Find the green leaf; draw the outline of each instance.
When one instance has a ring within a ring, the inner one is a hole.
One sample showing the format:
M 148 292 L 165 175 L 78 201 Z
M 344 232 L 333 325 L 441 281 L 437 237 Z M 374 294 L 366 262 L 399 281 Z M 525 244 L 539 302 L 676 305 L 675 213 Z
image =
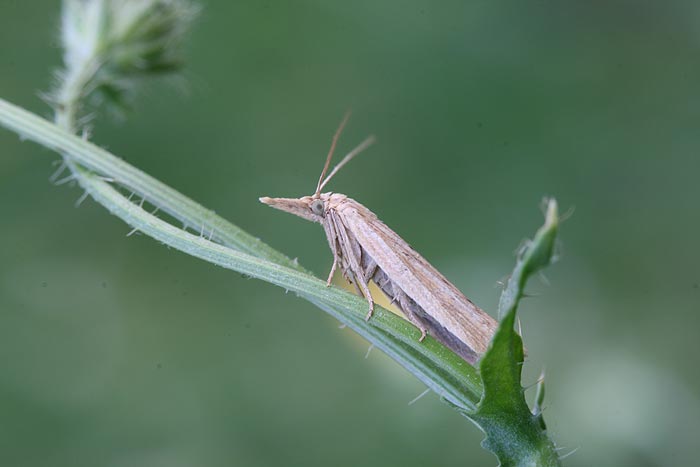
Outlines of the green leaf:
M 503 317 L 489 349 L 480 362 L 480 369 L 484 390 L 483 396 L 474 412 L 463 412 L 487 434 L 482 446 L 494 453 L 502 466 L 557 466 L 561 465 L 553 443 L 547 435 L 545 424 L 541 414 L 541 407 L 544 397 L 544 382 L 540 380 L 534 411 L 530 411 L 524 396 L 524 390 L 520 383 L 524 354 L 523 342 L 520 336 L 514 329 L 517 307 L 522 296 L 525 284 L 529 276 L 552 262 L 558 224 L 557 203 L 552 198 L 548 203 L 545 223 L 520 253 L 514 270 L 502 295 L 499 310 Z

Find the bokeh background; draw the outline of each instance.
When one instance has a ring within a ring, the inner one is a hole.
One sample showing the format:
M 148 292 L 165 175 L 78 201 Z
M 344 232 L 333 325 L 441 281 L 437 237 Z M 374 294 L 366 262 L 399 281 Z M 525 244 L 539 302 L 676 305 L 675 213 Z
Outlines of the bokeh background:
M 265 240 L 325 278 L 332 259 L 321 228 L 258 204 L 258 196 L 299 196 L 312 192 L 334 129 L 348 107 L 354 112 L 339 149 L 348 150 L 372 132 L 379 142 L 340 173 L 330 187 L 367 205 L 492 315 L 502 280 L 512 268 L 515 248 L 541 224 L 540 199 L 549 194 L 574 213 L 561 229 L 561 261 L 532 283 L 520 317 L 529 354 L 524 383 L 533 384 L 543 366 L 547 372 L 546 418 L 552 437 L 565 449 L 567 466 L 675 466 L 695 464 L 700 433 L 699 310 L 700 3 L 693 1 L 354 1 L 207 1 L 190 37 L 186 76 L 149 85 L 126 120 L 97 119 L 93 140 Z M 355 466 L 496 465 L 496 459 L 478 446 L 483 434 L 432 394 L 408 405 L 425 387 L 377 350 L 365 358 L 367 344 L 312 305 L 272 286 L 171 251 L 145 236 L 125 236 L 131 229 L 90 200 L 75 208 L 80 190 L 47 182 L 57 156 L 2 130 L 0 142 L 0 464 L 10 466 Z M 47 117 L 51 112 L 37 95 L 51 86 L 51 71 L 60 65 L 57 0 L 1 0 L 0 5 L 0 96 Z

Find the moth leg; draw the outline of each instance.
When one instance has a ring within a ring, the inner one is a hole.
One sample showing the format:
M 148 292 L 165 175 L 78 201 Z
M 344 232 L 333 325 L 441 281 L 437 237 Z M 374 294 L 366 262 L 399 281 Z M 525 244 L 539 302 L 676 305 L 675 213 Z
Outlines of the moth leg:
M 406 311 L 402 310 L 407 318 L 412 323 L 420 330 L 421 334 L 420 339 L 419 337 L 419 342 L 422 342 L 425 338 L 427 334 L 427 329 L 425 325 L 421 319 L 417 315 L 410 311 Z
M 364 294 L 368 302 L 369 306 L 369 310 L 365 318 L 366 321 L 369 321 L 373 313 L 374 309 L 374 302 L 367 283 L 363 281 L 359 283 L 363 290 L 363 294 Z
M 338 250 L 338 239 L 336 230 L 333 222 L 329 220 L 329 221 L 323 223 L 324 230 L 326 234 L 328 242 L 332 252 L 333 256 L 333 263 L 329 274 L 327 279 L 326 286 L 328 287 L 331 285 L 332 279 L 339 263 L 340 263 L 340 256 Z
M 426 324 L 416 309 L 417 308 L 422 312 L 417 304 L 404 292 L 396 287 L 394 287 L 395 295 L 393 301 L 395 301 L 405 317 L 421 331 L 421 336 L 418 341 L 422 342 L 425 338 L 427 334 L 427 328 Z
M 338 258 L 334 251 L 334 258 L 332 266 L 326 282 L 326 287 L 330 287 L 332 280 L 332 279 L 337 268 L 338 262 Z
M 367 299 L 369 306 L 369 310 L 367 315 L 365 319 L 368 321 L 371 317 L 373 313 L 374 306 L 374 302 L 370 292 L 368 286 L 367 282 L 362 279 L 362 276 L 358 276 L 354 271 L 351 271 L 352 279 L 348 278 L 348 281 L 353 285 L 356 292 Z
M 357 292 L 365 297 L 368 301 L 369 309 L 365 319 L 367 322 L 371 318 L 374 310 L 374 301 L 369 288 L 367 281 L 366 282 L 360 272 L 359 276 L 357 273 L 353 272 L 354 279 L 353 284 Z
M 372 316 L 374 309 L 374 301 L 369 289 L 368 280 L 365 276 L 365 272 L 360 265 L 358 259 L 353 254 L 344 256 L 348 259 L 348 265 L 352 275 L 353 275 L 355 280 L 353 282 L 357 291 L 367 299 L 369 307 L 369 309 L 365 319 L 368 321 Z
M 367 255 L 365 251 L 362 251 L 363 255 L 362 262 L 364 267 L 363 274 L 363 282 L 365 283 L 367 290 L 367 296 L 369 297 L 369 301 L 370 309 L 366 318 L 368 321 L 371 316 L 373 312 L 373 307 L 374 303 L 370 294 L 369 293 L 368 283 L 374 276 L 378 268 L 377 264 L 372 258 Z
M 420 342 L 424 342 L 423 341 L 427 335 L 427 329 L 420 320 L 414 319 L 413 319 L 412 315 L 408 314 L 406 315 L 408 319 L 418 328 L 421 333 L 421 337 L 417 340 Z
M 348 234 L 346 227 L 342 224 L 342 220 L 337 216 L 331 214 L 328 217 L 334 225 L 333 227 L 338 239 L 338 245 L 342 253 L 343 257 L 347 262 L 346 267 L 354 277 L 354 285 L 359 288 L 361 293 L 367 300 L 369 305 L 369 309 L 365 319 L 369 320 L 373 314 L 374 308 L 374 301 L 370 292 L 367 279 L 365 279 L 365 272 L 360 264 L 362 251 L 361 247 L 355 238 Z

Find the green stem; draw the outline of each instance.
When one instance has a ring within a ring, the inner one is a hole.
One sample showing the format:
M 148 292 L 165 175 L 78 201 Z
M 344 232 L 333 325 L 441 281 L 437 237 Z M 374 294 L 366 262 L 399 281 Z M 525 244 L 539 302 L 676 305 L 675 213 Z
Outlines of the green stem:
M 96 173 L 85 171 L 81 174 L 83 187 L 101 204 L 128 224 L 171 247 L 210 262 L 274 284 L 296 293 L 325 310 L 393 358 L 448 402 L 462 409 L 473 409 L 481 397 L 482 386 L 476 370 L 438 342 L 429 337 L 422 343 L 418 343 L 419 331 L 405 320 L 379 307 L 370 321 L 365 321 L 367 302 L 357 296 L 337 288 L 329 288 L 320 280 L 305 272 L 290 259 L 176 191 L 147 175 L 106 151 L 0 98 L 0 124 L 24 137 L 68 156 L 76 163 Z M 151 203 L 188 225 L 205 226 L 205 236 L 193 235 L 149 213 L 123 196 L 118 190 L 104 180 L 102 175 L 138 193 Z
M 0 111 L 3 125 L 25 138 L 30 139 L 46 147 L 61 153 L 68 153 L 76 163 L 106 177 L 134 192 L 147 201 L 194 230 L 205 234 L 213 240 L 238 250 L 290 267 L 302 270 L 294 261 L 204 207 L 161 182 L 106 151 L 82 139 L 67 134 L 49 122 L 0 98 Z
M 54 122 L 62 128 L 71 133 L 75 133 L 77 129 L 76 122 L 77 116 L 80 110 L 80 105 L 86 88 L 92 79 L 93 80 L 99 69 L 99 63 L 96 58 L 91 56 L 85 58 L 81 65 L 72 67 L 67 71 L 60 88 L 56 94 L 55 115 Z

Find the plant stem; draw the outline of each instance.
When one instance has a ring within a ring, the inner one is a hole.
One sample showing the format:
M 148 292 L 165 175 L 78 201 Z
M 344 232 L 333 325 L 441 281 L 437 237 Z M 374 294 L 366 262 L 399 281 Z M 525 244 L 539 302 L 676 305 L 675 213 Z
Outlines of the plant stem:
M 197 232 L 203 232 L 213 240 L 235 249 L 299 270 L 303 270 L 292 260 L 221 217 L 161 182 L 106 151 L 82 139 L 73 136 L 69 137 L 49 122 L 0 98 L 0 110 L 4 126 L 28 139 L 61 153 L 68 153 L 75 162 L 96 173 L 108 177 L 116 183 L 134 192 L 144 199 Z
M 67 132 L 31 113 L 0 99 L 0 124 L 22 136 L 60 153 L 69 155 L 72 160 L 96 173 L 82 171 L 83 186 L 95 200 L 133 227 L 171 247 L 210 262 L 274 284 L 296 293 L 325 310 L 393 358 L 448 402 L 462 409 L 473 409 L 481 397 L 482 386 L 476 370 L 441 344 L 428 336 L 422 343 L 418 342 L 419 331 L 405 320 L 377 306 L 370 322 L 365 321 L 366 301 L 358 296 L 334 287 L 329 288 L 320 280 L 305 272 L 293 261 L 232 224 L 104 150 Z M 103 176 L 112 179 L 144 196 L 152 204 L 166 211 L 179 220 L 186 219 L 190 225 L 216 226 L 211 239 L 220 241 L 224 246 L 201 236 L 191 234 L 149 213 L 123 196 L 118 190 L 101 178 Z

